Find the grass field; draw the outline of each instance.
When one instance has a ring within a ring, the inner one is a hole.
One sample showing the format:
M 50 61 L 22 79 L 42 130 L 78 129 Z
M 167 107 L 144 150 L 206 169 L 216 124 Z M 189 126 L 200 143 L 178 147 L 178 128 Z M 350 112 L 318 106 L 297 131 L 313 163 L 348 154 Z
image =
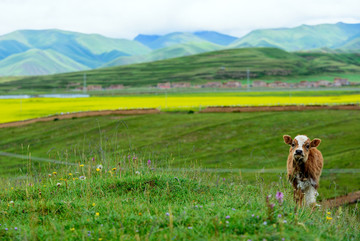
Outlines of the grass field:
M 105 166 L 110 165 L 106 162 L 129 154 L 156 161 L 158 166 L 187 167 L 189 163 L 195 162 L 204 167 L 211 168 L 236 169 L 263 169 L 275 170 L 273 174 L 260 174 L 267 180 L 276 180 L 284 168 L 289 147 L 283 143 L 282 134 L 289 134 L 293 136 L 299 134 L 306 134 L 313 138 L 317 137 L 323 140 L 319 149 L 324 153 L 326 169 L 344 169 L 345 173 L 331 173 L 324 171 L 320 185 L 320 198 L 335 196 L 360 189 L 358 174 L 352 170 L 359 170 L 360 164 L 357 158 L 360 154 L 358 149 L 360 128 L 359 122 L 360 116 L 359 111 L 306 111 L 302 112 L 277 112 L 202 114 L 169 113 L 141 116 L 116 116 L 84 118 L 37 123 L 21 127 L 0 129 L 0 147 L 3 152 L 25 155 L 25 159 L 6 156 L 0 156 L 0 162 L 3 167 L 0 171 L 1 175 L 11 175 L 21 168 L 25 172 L 24 165 L 30 151 L 37 167 L 45 167 L 44 160 L 36 161 L 34 157 L 65 161 L 71 163 L 87 161 L 94 157 Z M 242 175 L 254 181 L 254 173 L 248 173 L 244 170 Z
M 179 173 L 156 171 L 156 163 L 131 157 L 109 160 L 107 168 L 90 168 L 100 160 L 82 162 L 77 166 L 61 168 L 49 164 L 44 173 L 35 175 L 30 173 L 25 180 L 7 181 L 1 185 L 0 222 L 0 239 L 5 240 L 265 240 L 358 240 L 359 234 L 358 208 L 320 209 L 313 211 L 309 208 L 294 209 L 295 206 L 289 186 L 281 180 L 268 184 L 262 182 L 260 177 L 256 183 L 250 183 L 238 176 L 225 179 L 199 172 L 193 167 L 191 172 Z M 29 163 L 28 170 L 33 169 Z
M 0 224 L 0 240 L 250 240 L 357 240 L 360 236 L 359 207 L 345 207 L 337 209 L 317 209 L 313 211 L 308 208 L 294 209 L 295 205 L 292 199 L 292 189 L 286 180 L 284 171 L 289 147 L 283 143 L 282 134 L 307 134 L 312 138 L 317 137 L 323 140 L 319 147 L 325 158 L 325 169 L 320 181 L 319 200 L 360 189 L 358 173 L 328 173 L 327 169 L 359 170 L 360 113 L 356 111 L 328 111 L 191 114 L 183 113 L 168 113 L 140 116 L 114 116 L 92 117 L 37 123 L 21 127 L 0 129 Z M 245 171 L 232 173 L 212 173 L 200 171 L 205 167 L 219 170 L 240 168 Z M 281 170 L 274 173 L 244 172 L 249 169 Z M 176 171 L 174 167 L 183 167 L 186 171 Z M 276 196 L 279 191 L 284 195 L 283 200 Z M 12 155 L 3 156 L 4 152 Z M 63 164 L 51 162 L 59 161 Z
M 99 110 L 129 109 L 156 108 L 167 111 L 182 110 L 200 110 L 208 106 L 261 106 L 284 105 L 324 105 L 347 104 L 358 104 L 360 100 L 360 95 L 358 91 L 342 91 L 338 92 L 334 91 L 290 92 L 231 92 L 209 93 L 189 93 L 185 94 L 181 93 L 166 93 L 154 95 L 135 95 L 112 97 L 69 98 L 40 98 L 18 99 L 0 99 L 0 108 L 2 112 L 0 119 L 0 123 L 23 120 L 51 115 L 72 112 Z

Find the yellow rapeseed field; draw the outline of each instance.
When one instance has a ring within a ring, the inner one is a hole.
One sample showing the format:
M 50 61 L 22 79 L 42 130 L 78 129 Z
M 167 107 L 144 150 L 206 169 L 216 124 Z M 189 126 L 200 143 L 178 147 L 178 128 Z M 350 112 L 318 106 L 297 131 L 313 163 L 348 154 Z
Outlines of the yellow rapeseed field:
M 360 95 L 317 96 L 290 97 L 286 96 L 231 96 L 166 96 L 138 96 L 116 97 L 100 97 L 78 98 L 40 98 L 18 99 L 4 99 L 0 100 L 0 123 L 16 121 L 63 113 L 84 111 L 97 110 L 129 109 L 144 108 L 158 108 L 162 110 L 203 108 L 207 106 L 260 106 L 304 104 L 304 105 L 323 104 L 341 104 L 358 103 L 360 100 Z

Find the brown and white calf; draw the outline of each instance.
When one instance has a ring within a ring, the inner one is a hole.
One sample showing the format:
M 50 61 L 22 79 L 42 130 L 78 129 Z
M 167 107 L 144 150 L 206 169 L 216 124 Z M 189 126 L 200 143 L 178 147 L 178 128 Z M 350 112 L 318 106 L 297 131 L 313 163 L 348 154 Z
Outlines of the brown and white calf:
M 319 181 L 323 166 L 323 157 L 320 151 L 316 147 L 320 145 L 321 140 L 316 138 L 311 141 L 306 135 L 298 135 L 293 139 L 288 135 L 284 135 L 283 138 L 286 144 L 290 145 L 289 155 L 287 161 L 287 174 L 288 180 L 292 183 L 294 190 L 294 197 L 296 201 L 299 205 L 302 205 L 303 199 L 305 196 L 305 205 L 307 206 L 316 204 L 316 198 L 318 194 L 317 190 L 319 186 Z

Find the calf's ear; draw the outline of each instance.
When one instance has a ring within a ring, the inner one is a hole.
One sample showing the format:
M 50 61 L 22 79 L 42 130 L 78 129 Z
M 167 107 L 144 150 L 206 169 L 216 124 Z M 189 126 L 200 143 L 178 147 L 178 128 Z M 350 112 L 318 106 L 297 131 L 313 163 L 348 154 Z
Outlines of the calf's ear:
M 292 139 L 291 136 L 287 135 L 284 135 L 283 138 L 285 143 L 289 145 L 293 144 L 292 143 Z
M 312 140 L 310 144 L 310 147 L 316 147 L 320 145 L 321 141 L 320 139 L 316 138 Z

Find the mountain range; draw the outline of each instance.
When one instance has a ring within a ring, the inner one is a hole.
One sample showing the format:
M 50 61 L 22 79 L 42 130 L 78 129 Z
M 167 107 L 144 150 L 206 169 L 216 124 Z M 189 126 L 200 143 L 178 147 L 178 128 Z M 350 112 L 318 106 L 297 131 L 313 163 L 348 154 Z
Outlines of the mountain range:
M 303 25 L 292 28 L 268 29 L 255 30 L 240 38 L 212 31 L 186 32 L 176 32 L 163 35 L 138 35 L 132 40 L 111 38 L 96 34 L 87 34 L 53 29 L 47 30 L 21 30 L 0 36 L 0 76 L 31 75 L 42 75 L 85 70 L 106 67 L 146 62 L 184 56 L 225 49 L 232 49 L 250 47 L 272 47 L 290 51 L 360 52 L 360 24 L 336 23 L 338 24 Z

